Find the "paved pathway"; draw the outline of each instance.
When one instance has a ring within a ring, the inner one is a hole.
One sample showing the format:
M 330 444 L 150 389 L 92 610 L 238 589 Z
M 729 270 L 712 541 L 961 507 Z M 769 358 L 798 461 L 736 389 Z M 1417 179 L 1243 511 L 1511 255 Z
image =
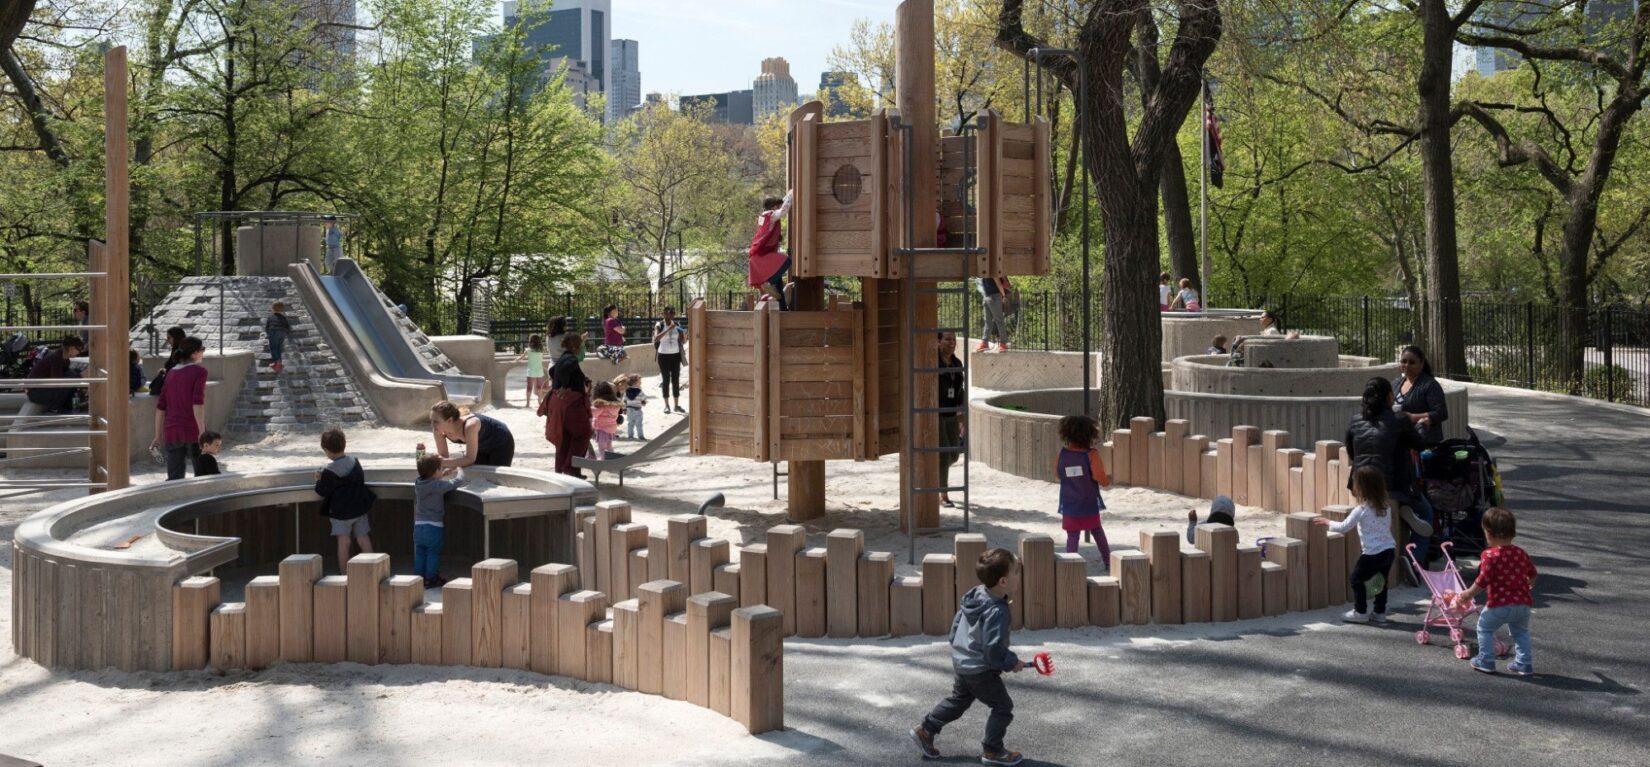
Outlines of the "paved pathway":
M 1028 754 L 1027 764 L 1097 765 L 1256 764 L 1426 765 L 1467 764 L 1620 765 L 1650 763 L 1650 661 L 1650 566 L 1650 417 L 1578 402 L 1479 390 L 1473 393 L 1475 422 L 1503 471 L 1510 506 L 1520 515 L 1520 539 L 1541 569 L 1534 626 L 1536 678 L 1475 675 L 1444 646 L 1418 647 L 1411 637 L 1420 616 L 1412 609 L 1399 610 L 1391 627 L 1345 626 L 1329 610 L 1244 626 L 1181 628 L 1163 640 L 1163 629 L 1063 632 L 1054 649 L 1059 673 L 1048 680 L 1028 674 L 1009 680 L 1018 707 L 1007 745 Z M 788 732 L 771 737 L 797 750 L 785 763 L 887 765 L 919 762 L 904 732 L 950 687 L 946 647 L 932 640 L 871 642 L 791 641 L 786 652 Z M 984 714 L 977 709 L 946 731 L 939 742 L 948 764 L 975 763 Z M 1019 633 L 1017 645 L 1036 643 L 1038 635 Z

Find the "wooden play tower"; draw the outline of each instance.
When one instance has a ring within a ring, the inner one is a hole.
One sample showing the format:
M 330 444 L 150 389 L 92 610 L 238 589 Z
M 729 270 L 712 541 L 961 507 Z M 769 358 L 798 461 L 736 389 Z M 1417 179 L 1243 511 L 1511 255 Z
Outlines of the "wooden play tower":
M 1043 274 L 1048 270 L 1051 218 L 1047 122 L 1014 125 L 991 111 L 942 136 L 935 121 L 933 0 L 906 0 L 896 13 L 896 112 L 880 111 L 867 119 L 826 123 L 819 102 L 804 104 L 790 114 L 788 174 L 794 197 L 787 227 L 796 294 L 792 312 L 762 302 L 752 311 L 709 311 L 698 301 L 691 307 L 690 412 L 693 453 L 788 462 L 788 509 L 791 520 L 813 519 L 824 514 L 824 461 L 901 456 L 901 529 L 923 531 L 938 528 L 940 496 L 949 488 L 938 487 L 940 453 L 966 453 L 966 446 L 940 448 L 936 333 L 966 329 L 938 326 L 938 296 L 950 293 L 971 301 L 969 278 Z M 824 276 L 860 278 L 863 298 L 850 306 L 824 300 Z M 938 222 L 943 221 L 948 243 L 937 248 Z

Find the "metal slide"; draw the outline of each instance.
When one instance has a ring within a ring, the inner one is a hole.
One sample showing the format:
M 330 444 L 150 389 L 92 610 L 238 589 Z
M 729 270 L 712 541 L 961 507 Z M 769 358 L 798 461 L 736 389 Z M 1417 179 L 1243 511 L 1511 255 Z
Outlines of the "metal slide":
M 433 381 L 443 384 L 449 399 L 460 405 L 483 401 L 487 383 L 483 376 L 434 372 L 408 340 L 376 287 L 351 259 L 339 259 L 333 275 L 324 275 L 319 278 L 326 294 L 379 372 L 390 378 Z
M 624 472 L 635 465 L 657 459 L 656 454 L 666 445 L 685 435 L 690 422 L 689 418 L 683 417 L 633 452 L 609 459 L 597 459 L 581 456 L 572 458 L 573 465 L 577 468 L 594 470 L 598 481 L 602 472 L 617 472 L 619 476 L 619 485 L 623 486 Z

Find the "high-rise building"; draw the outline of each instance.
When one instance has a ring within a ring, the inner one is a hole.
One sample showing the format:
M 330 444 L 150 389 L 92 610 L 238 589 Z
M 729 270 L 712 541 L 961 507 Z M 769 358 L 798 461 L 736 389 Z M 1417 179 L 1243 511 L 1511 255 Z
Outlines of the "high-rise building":
M 710 108 L 706 118 L 709 122 L 754 125 L 753 100 L 753 90 L 744 90 L 723 93 L 681 96 L 678 102 L 680 109 L 689 109 L 696 106 Z
M 518 2 L 507 0 L 503 5 L 503 21 L 506 26 L 521 24 L 526 29 L 525 44 L 544 60 L 564 56 L 578 62 L 588 74 L 594 87 L 591 91 L 606 94 L 612 91 L 612 72 L 608 61 L 611 54 L 611 0 L 556 0 L 549 10 L 535 13 L 530 19 L 518 15 Z
M 311 25 L 313 48 L 302 55 L 300 64 L 314 71 L 329 72 L 346 77 L 351 76 L 356 49 L 356 0 L 289 0 L 294 10 L 294 23 L 300 27 Z M 311 76 L 311 87 L 318 87 L 319 80 Z
M 753 82 L 753 105 L 755 119 L 761 119 L 794 106 L 797 102 L 797 85 L 790 73 L 788 62 L 783 57 L 765 58 L 761 64 L 761 72 Z
M 611 87 L 608 92 L 607 109 L 607 120 L 610 125 L 621 121 L 638 109 L 642 98 L 638 53 L 638 42 L 634 40 L 618 39 L 611 41 L 608 63 L 611 71 Z
M 846 88 L 855 78 L 851 73 L 839 71 L 822 72 L 816 97 L 825 104 L 827 117 L 845 117 L 851 115 L 852 109 L 845 99 L 847 95 Z

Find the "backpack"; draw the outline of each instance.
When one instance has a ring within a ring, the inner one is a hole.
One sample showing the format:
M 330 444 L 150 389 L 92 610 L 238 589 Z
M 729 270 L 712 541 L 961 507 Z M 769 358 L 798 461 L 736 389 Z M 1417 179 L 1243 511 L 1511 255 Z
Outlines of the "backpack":
M 149 385 L 149 393 L 151 397 L 160 397 L 162 390 L 168 371 L 167 369 L 163 369 L 155 374 Z

